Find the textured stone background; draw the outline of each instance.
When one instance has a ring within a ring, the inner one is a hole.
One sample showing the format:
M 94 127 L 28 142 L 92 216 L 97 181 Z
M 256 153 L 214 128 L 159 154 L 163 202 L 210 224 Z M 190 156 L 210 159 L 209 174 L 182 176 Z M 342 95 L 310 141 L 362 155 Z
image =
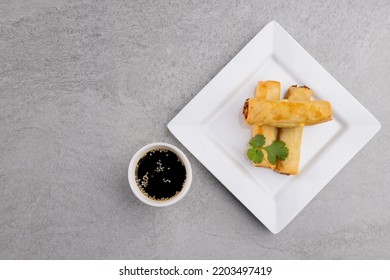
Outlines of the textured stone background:
M 168 259 L 172 258 L 273 259 L 353 259 L 390 258 L 390 182 L 388 141 L 390 132 L 389 96 L 390 82 L 390 5 L 388 1 L 258 1 L 117 1 L 8 0 L 0 2 L 0 258 L 5 259 Z M 329 184 L 286 229 L 274 236 L 253 216 L 168 132 L 166 125 L 253 36 L 271 20 L 276 20 L 381 122 L 383 129 Z M 127 182 L 128 161 L 138 148 L 153 141 L 163 141 L 177 145 L 186 152 L 193 166 L 194 178 L 191 190 L 183 201 L 172 207 L 157 209 L 143 205 L 132 195 Z

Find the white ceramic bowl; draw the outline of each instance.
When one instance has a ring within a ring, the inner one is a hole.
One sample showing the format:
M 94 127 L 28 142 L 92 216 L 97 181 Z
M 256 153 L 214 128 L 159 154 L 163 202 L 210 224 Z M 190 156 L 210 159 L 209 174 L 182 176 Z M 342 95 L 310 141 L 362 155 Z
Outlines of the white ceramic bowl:
M 191 186 L 192 178 L 192 171 L 190 163 L 186 156 L 181 150 L 174 146 L 166 143 L 159 142 L 157 143 L 153 143 L 145 146 L 140 149 L 135 153 L 130 162 L 128 170 L 128 178 L 131 189 L 136 197 L 143 202 L 147 204 L 152 206 L 159 207 L 169 206 L 174 204 L 181 200 L 186 194 Z M 136 165 L 141 157 L 150 150 L 164 148 L 169 150 L 173 152 L 180 157 L 184 164 L 186 172 L 186 179 L 183 187 L 179 194 L 172 198 L 168 200 L 160 201 L 153 200 L 144 195 L 136 183 L 135 174 Z

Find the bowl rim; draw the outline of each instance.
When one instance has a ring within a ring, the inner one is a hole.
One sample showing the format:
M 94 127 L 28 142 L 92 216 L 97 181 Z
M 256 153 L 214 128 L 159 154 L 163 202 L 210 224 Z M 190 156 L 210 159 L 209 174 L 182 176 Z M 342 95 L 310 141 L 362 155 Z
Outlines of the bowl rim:
M 157 207 L 163 207 L 172 205 L 180 201 L 188 192 L 190 188 L 192 181 L 192 170 L 191 165 L 186 155 L 178 148 L 174 145 L 162 142 L 155 142 L 146 145 L 142 147 L 135 153 L 130 161 L 128 169 L 128 179 L 131 190 L 138 199 L 146 204 Z M 173 152 L 183 161 L 186 171 L 186 178 L 185 183 L 180 193 L 171 199 L 163 201 L 159 201 L 153 200 L 144 195 L 136 183 L 135 176 L 135 169 L 138 162 L 141 157 L 147 152 L 157 148 L 165 148 Z

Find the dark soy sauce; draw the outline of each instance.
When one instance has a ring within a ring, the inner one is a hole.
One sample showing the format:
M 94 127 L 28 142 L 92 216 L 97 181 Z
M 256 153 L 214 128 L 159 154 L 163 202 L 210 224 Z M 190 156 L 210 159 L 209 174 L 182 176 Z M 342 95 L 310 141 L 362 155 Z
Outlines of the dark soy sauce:
M 167 149 L 153 149 L 141 157 L 136 166 L 135 175 L 137 184 L 143 194 L 149 198 L 154 200 L 161 201 L 167 200 L 172 198 L 179 194 L 183 187 L 186 179 L 186 172 L 184 164 L 180 158 L 173 152 Z

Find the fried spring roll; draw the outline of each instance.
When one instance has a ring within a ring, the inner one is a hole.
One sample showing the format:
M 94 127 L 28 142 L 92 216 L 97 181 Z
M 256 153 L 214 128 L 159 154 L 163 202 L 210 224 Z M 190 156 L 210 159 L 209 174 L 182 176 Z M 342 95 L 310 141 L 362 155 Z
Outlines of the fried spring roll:
M 284 142 L 289 150 L 289 154 L 287 158 L 283 161 L 277 160 L 275 171 L 284 174 L 290 175 L 294 175 L 298 174 L 299 168 L 300 156 L 301 138 L 302 140 L 303 127 L 293 127 L 291 128 L 283 128 L 279 129 L 278 139 Z M 285 98 L 291 101 L 305 101 L 310 100 L 312 93 L 310 89 L 304 86 L 303 87 L 291 86 L 286 93 Z
M 255 99 L 279 100 L 280 94 L 280 83 L 276 81 L 259 81 L 256 88 Z M 272 126 L 263 125 L 253 125 L 252 130 L 252 136 L 259 134 L 265 135 L 266 141 L 265 145 L 270 145 L 277 137 L 277 128 Z M 275 168 L 275 165 L 269 163 L 265 155 L 261 163 L 253 163 L 253 165 L 260 167 L 265 167 L 273 169 Z
M 245 122 L 250 125 L 269 125 L 277 127 L 292 127 L 312 125 L 322 123 L 332 119 L 332 110 L 329 102 L 325 101 L 292 101 L 284 100 L 278 101 L 262 100 L 251 98 L 246 100 L 243 111 Z

